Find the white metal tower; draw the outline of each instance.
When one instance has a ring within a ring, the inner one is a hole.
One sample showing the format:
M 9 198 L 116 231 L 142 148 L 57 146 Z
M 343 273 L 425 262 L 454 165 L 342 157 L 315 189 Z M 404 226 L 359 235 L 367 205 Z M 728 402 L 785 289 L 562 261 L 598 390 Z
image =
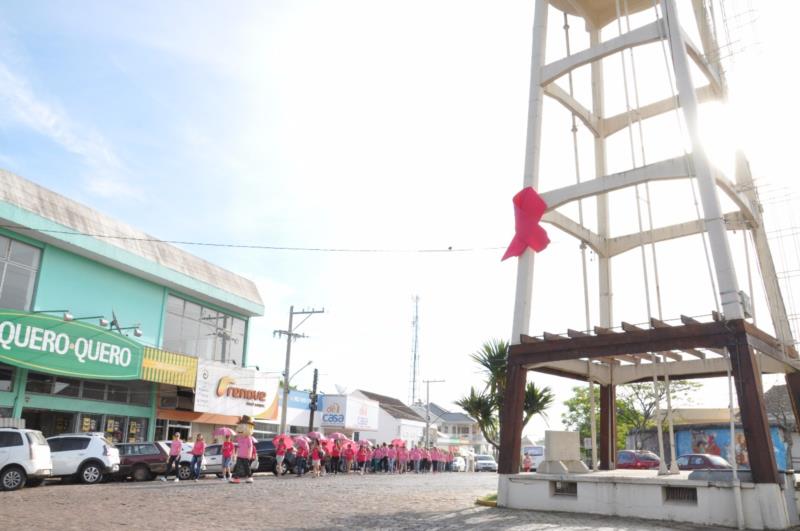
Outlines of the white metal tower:
M 549 209 L 542 219 L 578 239 L 598 255 L 598 324 L 603 327 L 612 327 L 612 291 L 611 259 L 630 250 L 641 250 L 649 317 L 656 317 L 649 304 L 652 291 L 658 298 L 656 248 L 657 243 L 697 234 L 703 235 L 710 281 L 715 286 L 717 310 L 727 319 L 745 318 L 750 297 L 739 289 L 728 230 L 750 230 L 776 337 L 787 346 L 793 344 L 792 336 L 762 221 L 759 202 L 745 156 L 739 153 L 733 178 L 711 165 L 700 136 L 699 105 L 711 101 L 725 101 L 727 92 L 709 0 L 687 0 L 681 3 L 681 14 L 693 19 L 700 42 L 692 42 L 687 26 L 681 26 L 677 0 L 536 0 L 527 135 L 523 185 L 539 190 Z M 573 117 L 572 139 L 576 144 L 578 127 L 592 136 L 594 178 L 581 179 L 577 144 L 574 150 L 577 176 L 564 176 L 557 188 L 542 193 L 540 188 L 543 117 L 543 102 L 545 95 L 564 106 Z M 688 179 L 702 206 L 696 218 L 657 228 L 641 208 L 650 209 L 649 183 Z M 645 103 L 639 101 L 639 85 L 633 50 L 650 46 L 662 47 L 663 62 L 661 68 L 669 74 L 660 99 Z M 653 162 L 645 160 L 644 150 L 649 140 L 642 132 L 642 123 L 674 112 L 682 133 L 671 139 L 658 138 L 657 142 L 670 142 L 683 147 L 681 155 Z M 515 344 L 530 328 L 534 263 L 534 253 L 529 249 L 519 258 L 512 340 Z M 612 222 L 623 213 L 609 209 L 609 194 L 624 189 L 635 189 L 639 223 L 638 231 L 617 235 L 611 233 Z M 624 170 L 608 173 L 607 146 L 612 136 L 628 134 L 632 160 Z M 546 46 L 556 35 L 547 35 L 556 20 L 564 33 L 566 54 L 548 62 L 545 58 Z M 605 110 L 606 101 L 613 91 L 617 96 L 624 87 L 625 109 L 609 116 Z M 604 62 L 619 57 L 622 61 L 622 79 L 604 79 Z M 571 50 L 570 36 L 579 30 L 582 22 L 588 47 L 578 51 Z M 590 223 L 583 219 L 583 201 L 590 201 L 597 218 Z M 579 205 L 579 220 L 567 215 L 561 207 L 571 203 Z M 720 191 L 732 201 L 736 209 L 725 213 L 721 206 Z M 645 247 L 649 252 L 655 273 L 646 271 Z M 655 274 L 656 290 L 646 284 Z

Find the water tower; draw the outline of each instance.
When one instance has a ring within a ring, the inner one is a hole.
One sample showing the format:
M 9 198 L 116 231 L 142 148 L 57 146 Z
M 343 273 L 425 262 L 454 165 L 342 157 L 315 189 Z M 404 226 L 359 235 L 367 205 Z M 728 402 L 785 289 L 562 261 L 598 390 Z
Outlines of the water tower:
M 721 60 L 718 26 L 724 24 L 710 0 L 535 0 L 528 121 L 523 186 L 537 190 L 547 206 L 543 220 L 581 241 L 586 311 L 566 333 L 530 334 L 532 307 L 537 299 L 533 289 L 534 265 L 536 254 L 528 248 L 519 258 L 507 392 L 502 420 L 500 505 L 528 507 L 515 501 L 514 489 L 533 488 L 507 478 L 517 474 L 525 377 L 529 369 L 600 384 L 600 469 L 613 470 L 616 452 L 615 389 L 618 384 L 659 380 L 733 375 L 756 491 L 782 499 L 761 387 L 761 373 L 784 373 L 796 406 L 800 403 L 799 362 L 761 217 L 760 204 L 746 158 L 739 152 L 731 175 L 711 164 L 701 137 L 700 108 L 705 102 L 726 101 L 727 87 Z M 697 261 L 697 272 L 707 275 L 714 302 L 705 321 L 680 312 L 662 317 L 658 278 L 657 246 L 686 237 L 702 238 L 704 252 Z M 627 252 L 640 253 L 644 277 L 642 299 L 647 304 L 647 324 L 614 323 L 612 260 Z M 573 144 L 575 173 L 542 186 L 543 129 L 552 134 L 543 109 L 546 96 L 568 111 L 573 125 L 562 141 Z M 752 290 L 740 288 L 730 238 L 731 231 L 748 231 L 775 337 L 757 328 L 750 319 Z M 693 191 L 685 206 L 697 215 L 665 225 L 654 226 L 651 207 L 667 198 L 650 194 L 650 185 L 684 181 Z M 609 145 L 621 137 L 628 140 L 630 158 L 609 172 Z M 660 98 L 640 100 L 640 88 L 655 84 L 647 70 L 660 67 L 664 75 Z M 648 122 L 673 116 L 677 126 L 668 133 L 647 136 Z M 614 235 L 615 219 L 633 212 L 639 220 L 636 231 Z M 636 202 L 625 212 L 609 207 L 609 197 L 628 189 Z M 586 249 L 596 254 L 597 293 L 588 293 Z M 651 156 L 650 142 L 674 146 L 676 155 L 658 159 Z M 580 135 L 591 138 L 592 165 L 579 160 L 588 150 L 577 145 Z M 621 60 L 620 73 L 604 77 L 604 62 L 614 58 Z M 785 503 L 773 511 L 783 516 L 768 525 L 779 527 L 791 520 Z M 637 64 L 633 50 L 655 51 L 647 65 Z M 621 111 L 605 112 L 611 95 L 625 100 Z M 561 39 L 557 55 L 545 49 L 556 40 L 556 32 Z M 597 301 L 595 323 L 589 319 L 590 298 Z M 577 216 L 568 215 L 566 205 L 577 206 Z M 588 205 L 593 219 L 584 216 L 584 204 Z M 741 491 L 737 488 L 737 506 L 741 508 Z M 747 521 L 756 528 L 765 522 Z M 587 43 L 577 52 L 576 43 Z M 593 165 L 593 172 L 580 171 Z M 660 56 L 660 66 L 651 59 Z

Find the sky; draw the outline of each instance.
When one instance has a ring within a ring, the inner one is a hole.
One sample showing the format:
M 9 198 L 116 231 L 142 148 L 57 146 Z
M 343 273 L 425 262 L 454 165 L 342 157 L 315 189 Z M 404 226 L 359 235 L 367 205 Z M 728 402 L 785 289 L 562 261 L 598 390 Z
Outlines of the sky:
M 289 0 L 260 2 L 142 1 L 56 3 L 39 1 L 0 3 L 0 166 L 163 239 L 291 247 L 362 250 L 367 252 L 270 251 L 186 246 L 187 250 L 257 282 L 266 312 L 251 322 L 249 362 L 267 371 L 282 371 L 286 344 L 272 332 L 287 327 L 289 307 L 325 309 L 297 330 L 309 336 L 293 344 L 292 368 L 314 361 L 291 382 L 309 388 L 313 366 L 319 369 L 321 391 L 363 389 L 409 400 L 414 296 L 419 296 L 420 379 L 445 380 L 430 386 L 430 400 L 447 406 L 483 381 L 470 356 L 485 340 L 510 337 L 516 276 L 516 260 L 499 261 L 513 233 L 512 196 L 521 188 L 525 146 L 533 5 L 530 1 Z M 735 19 L 730 106 L 734 126 L 708 126 L 709 150 L 738 142 L 749 155 L 760 187 L 773 195 L 791 197 L 797 190 L 792 129 L 800 114 L 794 103 L 798 73 L 781 68 L 796 50 L 793 32 L 800 6 L 789 0 L 758 3 L 758 10 L 743 0 L 726 3 L 743 14 Z M 577 242 L 550 227 L 551 247 L 537 259 L 532 333 L 582 327 L 583 307 Z M 686 248 L 663 244 L 665 317 L 709 312 L 714 303 L 702 277 L 703 259 L 684 260 Z M 568 116 L 550 101 L 547 108 L 541 191 L 573 180 Z M 643 322 L 639 255 L 628 253 L 617 260 L 615 318 Z M 547 423 L 534 420 L 527 431 L 537 437 L 548 427 L 560 428 L 561 405 L 575 382 L 531 374 L 536 383 L 551 386 L 558 396 Z M 678 192 L 655 187 L 653 209 L 657 224 L 673 216 Z M 657 52 L 639 58 L 653 73 L 641 74 L 643 99 L 665 74 Z M 610 142 L 610 171 L 630 164 L 626 134 Z M 663 157 L 658 140 L 673 126 L 668 117 L 645 130 L 656 147 L 647 162 Z M 614 199 L 620 234 L 634 226 L 625 193 Z M 727 406 L 722 385 L 711 383 L 697 405 Z M 619 80 L 619 59 L 608 64 L 607 77 Z M 582 156 L 589 144 L 581 132 Z M 547 129 L 550 118 L 562 128 Z

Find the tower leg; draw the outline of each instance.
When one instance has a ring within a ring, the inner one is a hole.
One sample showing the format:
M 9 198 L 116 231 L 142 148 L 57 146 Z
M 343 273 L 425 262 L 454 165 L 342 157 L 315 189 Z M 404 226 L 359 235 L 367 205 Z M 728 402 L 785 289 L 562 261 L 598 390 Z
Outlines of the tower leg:
M 538 188 L 542 117 L 543 93 L 541 73 L 545 58 L 548 0 L 536 0 L 534 18 L 533 38 L 526 147 L 523 187 Z M 527 334 L 530 324 L 534 261 L 534 253 L 528 248 L 518 259 L 517 282 L 511 342 L 515 344 L 520 341 L 520 334 Z
M 713 177 L 708 159 L 699 136 L 698 117 L 698 103 L 691 77 L 683 33 L 678 16 L 676 0 L 663 0 L 665 18 L 679 98 L 680 105 L 684 115 L 692 147 L 692 159 L 702 202 L 706 229 L 708 233 L 720 295 L 723 313 L 727 319 L 744 319 L 742 307 L 739 299 L 738 286 L 715 182 Z
M 611 470 L 615 469 L 616 449 L 616 385 L 600 385 L 600 470 Z
M 748 343 L 746 334 L 739 334 L 735 344 L 728 346 L 731 359 L 732 369 L 740 411 L 741 420 L 745 437 L 747 452 L 754 483 L 778 483 L 778 474 L 764 401 L 760 374 L 755 353 Z M 730 442 L 735 445 L 735 440 Z

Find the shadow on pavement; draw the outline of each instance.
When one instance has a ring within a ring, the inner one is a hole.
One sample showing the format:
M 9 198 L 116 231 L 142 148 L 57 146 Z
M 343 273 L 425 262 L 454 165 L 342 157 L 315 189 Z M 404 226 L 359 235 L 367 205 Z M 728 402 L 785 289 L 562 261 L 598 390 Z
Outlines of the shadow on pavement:
M 454 512 L 402 512 L 381 515 L 359 514 L 344 518 L 333 518 L 322 527 L 304 527 L 286 528 L 286 531 L 343 529 L 420 530 L 432 531 L 443 530 L 484 529 L 497 531 L 508 530 L 549 530 L 566 529 L 578 531 L 587 530 L 620 531 L 661 531 L 676 530 L 680 531 L 707 530 L 712 528 L 690 524 L 661 522 L 640 519 L 569 513 L 529 511 L 499 508 L 476 507 Z

